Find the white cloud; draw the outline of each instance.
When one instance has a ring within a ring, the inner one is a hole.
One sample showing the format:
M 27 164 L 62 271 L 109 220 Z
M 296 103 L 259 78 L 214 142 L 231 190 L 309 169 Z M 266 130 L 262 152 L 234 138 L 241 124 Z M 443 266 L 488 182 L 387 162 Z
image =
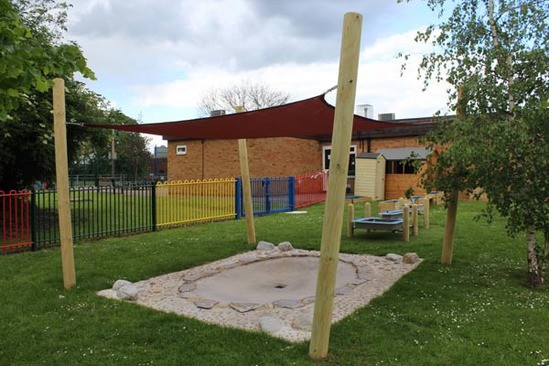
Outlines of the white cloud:
M 186 108 L 196 108 L 202 95 L 211 89 L 235 84 L 242 80 L 251 80 L 266 84 L 275 89 L 290 92 L 294 101 L 319 94 L 337 83 L 338 65 L 336 60 L 329 62 L 302 64 L 278 64 L 247 71 L 232 72 L 222 68 L 203 67 L 186 69 L 187 78 L 163 83 L 144 83 L 133 88 L 134 96 L 133 103 L 137 105 L 149 106 L 168 106 Z M 395 58 L 399 52 L 412 51 L 416 54 L 429 51 L 427 48 L 418 46 L 413 40 L 415 32 L 407 32 L 382 39 L 361 51 L 357 95 L 357 103 L 373 104 L 375 113 L 395 112 L 398 119 L 433 115 L 437 110 L 446 108 L 446 85 L 435 84 L 425 92 L 421 92 L 422 84 L 416 77 L 416 71 L 419 60 L 419 55 L 411 57 L 407 71 L 402 78 L 400 72 L 402 60 Z

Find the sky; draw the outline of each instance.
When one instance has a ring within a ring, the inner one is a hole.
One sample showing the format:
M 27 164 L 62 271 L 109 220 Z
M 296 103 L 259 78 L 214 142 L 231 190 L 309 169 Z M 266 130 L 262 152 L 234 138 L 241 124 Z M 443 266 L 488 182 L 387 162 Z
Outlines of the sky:
M 356 104 L 372 104 L 374 119 L 380 113 L 395 113 L 397 119 L 431 116 L 439 110 L 446 111 L 447 85 L 433 83 L 423 92 L 423 82 L 417 78 L 417 66 L 421 55 L 430 51 L 429 47 L 414 41 L 416 32 L 437 21 L 424 2 L 419 0 L 397 4 L 396 0 L 113 0 L 73 0 L 69 15 L 68 38 L 79 43 L 98 81 L 86 81 L 89 88 L 105 97 L 127 115 L 147 123 L 199 118 L 198 106 L 203 95 L 215 88 L 221 88 L 247 81 L 266 85 L 273 89 L 288 92 L 292 101 L 308 98 L 322 93 L 337 83 L 338 67 L 343 17 L 346 12 L 353 11 L 363 14 L 361 49 Z M 402 59 L 397 58 L 398 53 L 411 54 L 407 71 L 401 76 Z M 336 93 L 330 93 L 326 99 L 333 104 Z M 157 136 L 150 145 L 163 144 Z

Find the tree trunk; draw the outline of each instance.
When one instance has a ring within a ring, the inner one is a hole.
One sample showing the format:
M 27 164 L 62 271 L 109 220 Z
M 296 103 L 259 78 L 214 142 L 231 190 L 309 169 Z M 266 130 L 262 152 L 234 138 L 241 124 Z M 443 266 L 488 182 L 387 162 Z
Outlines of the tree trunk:
M 534 228 L 531 226 L 526 229 L 527 252 L 528 272 L 528 280 L 530 285 L 534 288 L 538 287 L 544 283 L 544 270 L 543 261 L 540 261 L 538 256 L 537 249 L 537 242 Z

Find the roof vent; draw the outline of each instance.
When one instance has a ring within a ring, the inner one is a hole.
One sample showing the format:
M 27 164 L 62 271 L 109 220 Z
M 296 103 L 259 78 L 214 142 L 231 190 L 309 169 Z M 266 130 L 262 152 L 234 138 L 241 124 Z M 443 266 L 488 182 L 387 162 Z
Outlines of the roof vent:
M 226 114 L 226 111 L 224 110 L 212 110 L 210 113 L 210 117 L 212 117 L 221 116 Z
M 381 113 L 383 114 L 378 114 L 378 120 L 381 121 L 391 121 L 395 120 L 395 113 Z

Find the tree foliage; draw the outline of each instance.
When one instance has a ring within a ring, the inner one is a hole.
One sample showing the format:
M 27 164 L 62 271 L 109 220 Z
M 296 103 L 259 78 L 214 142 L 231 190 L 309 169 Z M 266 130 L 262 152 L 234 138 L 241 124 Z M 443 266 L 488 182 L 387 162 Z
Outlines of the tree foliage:
M 204 94 L 200 102 L 199 111 L 200 115 L 205 116 L 209 116 L 212 111 L 217 110 L 234 111 L 239 105 L 245 111 L 255 110 L 285 104 L 291 96 L 287 93 L 274 90 L 267 86 L 262 84 L 245 81 L 228 87 L 213 89 Z
M 56 77 L 71 77 L 73 73 L 78 71 L 85 77 L 94 78 L 93 72 L 87 67 L 85 58 L 77 45 L 73 43 L 54 43 L 53 39 L 61 40 L 56 34 L 55 22 L 60 21 L 59 26 L 64 27 L 64 11 L 68 5 L 62 3 L 55 8 L 58 15 L 53 17 L 48 16 L 48 9 L 56 2 L 43 0 L 37 2 L 0 0 L 0 40 L 2 44 L 0 51 L 0 123 L 4 124 L 12 118 L 10 112 L 28 101 L 30 94 L 36 91 L 45 93 L 52 85 L 52 79 Z M 46 4 L 49 8 L 39 8 L 39 4 Z
M 437 154 L 437 162 L 428 167 L 423 178 L 426 185 L 445 191 L 466 190 L 477 195 L 486 194 L 489 200 L 486 214 L 489 218 L 494 209 L 508 219 L 509 234 L 526 233 L 530 284 L 536 286 L 543 283 L 549 248 L 549 168 L 547 160 L 549 149 L 547 138 L 549 134 L 549 38 L 548 25 L 549 1 L 492 0 L 464 0 L 456 2 L 448 18 L 417 34 L 416 41 L 433 43 L 436 51 L 423 56 L 418 75 L 424 78 L 426 87 L 433 80 L 446 80 L 453 88 L 449 91 L 450 105 L 465 113 L 457 116 L 454 123 L 446 124 L 428 136 L 431 147 Z M 448 7 L 447 0 L 428 0 L 430 8 L 442 15 Z M 543 233 L 544 243 L 537 242 L 536 231 Z M 461 89 L 461 98 L 455 98 Z
M 84 83 L 76 81 L 72 75 L 78 70 L 86 77 L 93 77 L 93 73 L 88 67 L 80 49 L 73 43 L 65 43 L 63 36 L 65 30 L 67 4 L 51 0 L 0 0 L 0 41 L 4 44 L 0 51 L 0 191 L 27 187 L 37 180 L 54 180 L 54 152 L 51 85 L 53 77 L 62 77 L 65 81 L 65 89 L 67 124 L 67 139 L 70 170 L 77 170 L 79 163 L 93 156 L 97 160 L 106 160 L 110 137 L 107 131 L 85 129 L 74 124 L 86 122 L 104 123 L 137 123 L 127 117 L 119 118 L 120 111 L 112 109 L 102 96 L 88 89 Z M 132 146 L 140 146 L 146 153 L 145 140 L 133 141 Z M 132 159 L 136 155 L 135 151 L 130 154 Z M 106 168 L 100 172 L 111 172 Z

